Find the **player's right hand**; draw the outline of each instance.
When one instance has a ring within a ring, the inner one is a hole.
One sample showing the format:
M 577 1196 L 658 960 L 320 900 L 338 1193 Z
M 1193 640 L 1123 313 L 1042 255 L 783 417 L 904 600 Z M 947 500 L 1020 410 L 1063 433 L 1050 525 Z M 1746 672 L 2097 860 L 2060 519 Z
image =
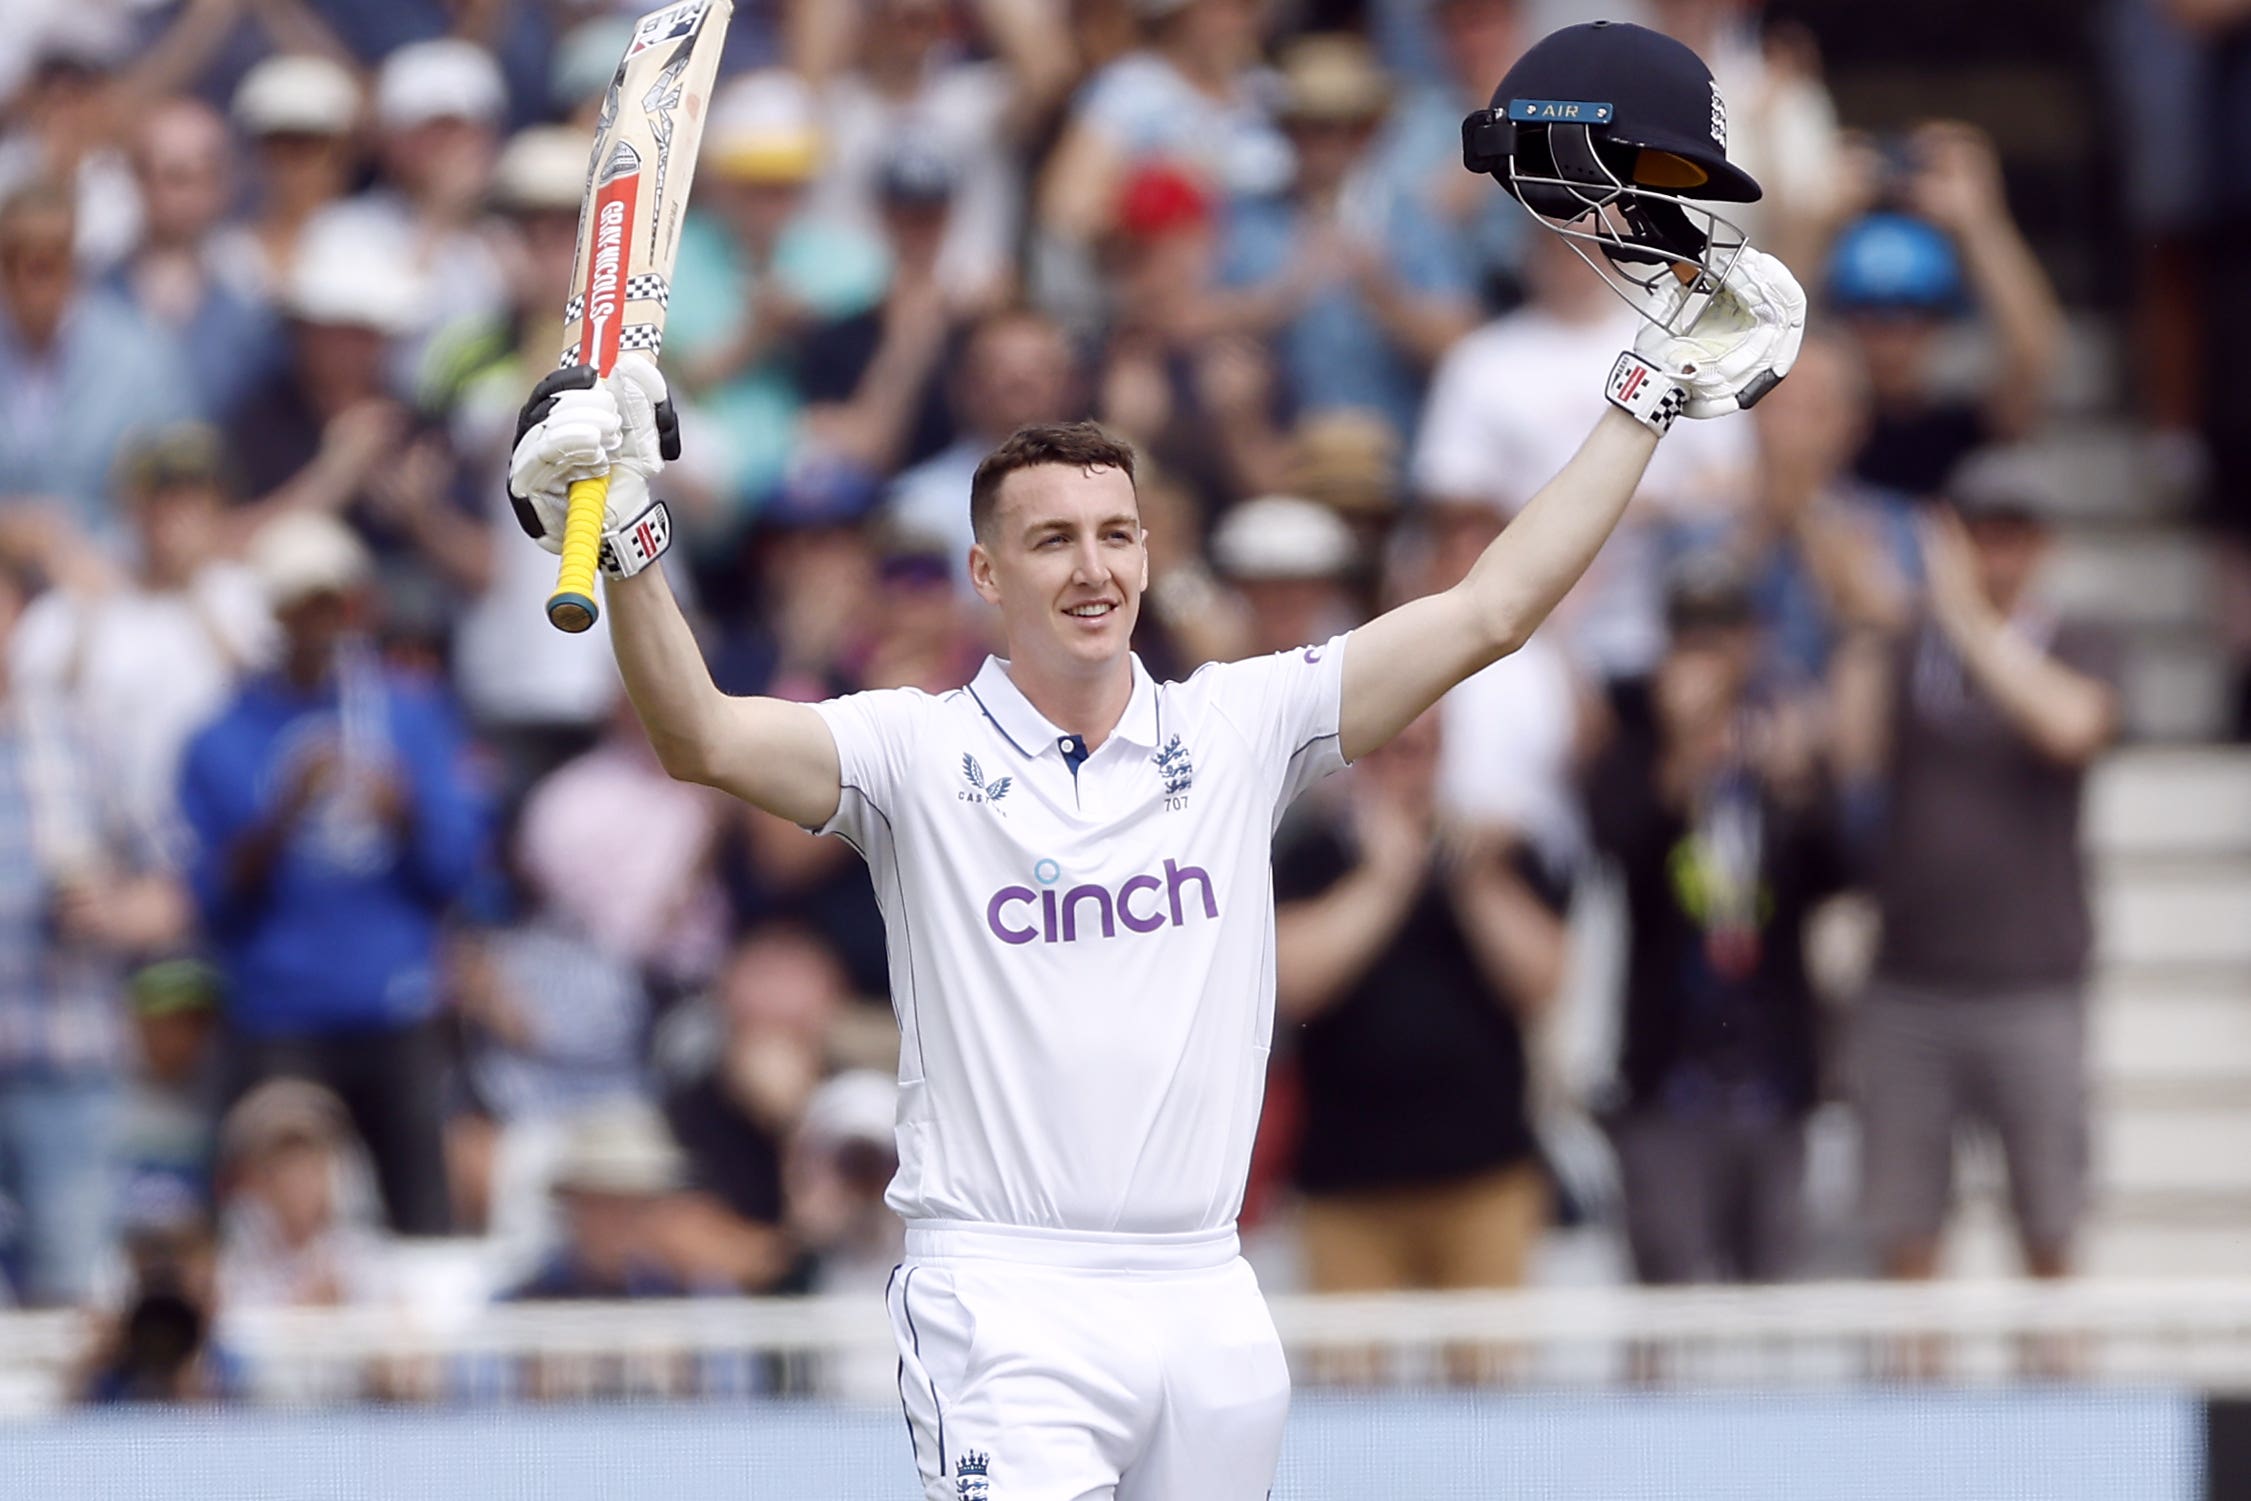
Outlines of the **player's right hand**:
M 605 538 L 649 511 L 651 478 L 680 451 L 677 418 L 662 374 L 646 357 L 630 352 L 620 357 L 609 379 L 598 381 L 591 366 L 570 366 L 551 373 L 538 383 L 521 411 L 510 467 L 509 492 L 512 508 L 523 530 L 550 552 L 560 553 L 570 486 L 580 480 L 609 475 L 603 531 Z
M 1790 372 L 1803 339 L 1807 300 L 1794 276 L 1780 260 L 1746 245 L 1732 260 L 1723 283 L 1684 334 L 1670 335 L 1663 327 L 1695 293 L 1667 278 L 1653 295 L 1652 326 L 1643 327 L 1634 352 L 1677 382 L 1686 394 L 1683 416 L 1702 419 L 1750 408 Z

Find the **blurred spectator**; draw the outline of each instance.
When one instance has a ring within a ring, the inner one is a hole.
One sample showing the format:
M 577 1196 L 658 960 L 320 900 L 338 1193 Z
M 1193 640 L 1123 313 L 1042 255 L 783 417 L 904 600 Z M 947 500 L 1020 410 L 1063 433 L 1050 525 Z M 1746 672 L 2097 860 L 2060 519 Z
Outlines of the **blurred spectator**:
M 97 1331 L 80 1393 L 90 1406 L 129 1403 L 200 1403 L 243 1396 L 246 1384 L 240 1360 L 215 1339 L 214 1319 L 217 1303 L 217 1242 L 210 1221 L 193 1200 L 175 1202 L 127 1226 L 124 1242 L 127 1282 L 118 1312 Z
M 1114 227 L 1124 188 L 1136 170 L 1161 160 L 1186 166 L 1206 191 L 1223 199 L 1277 194 L 1287 185 L 1292 167 L 1290 146 L 1273 124 L 1273 81 L 1260 70 L 1261 0 L 1132 0 L 1142 24 L 1143 46 L 1100 67 L 1075 97 L 1059 143 L 1045 165 L 1038 189 L 1038 216 L 1043 231 L 1058 248 L 1086 247 Z
M 1285 439 L 1277 427 L 1279 394 L 1271 360 L 1257 337 L 1263 299 L 1218 286 L 1218 203 L 1192 176 L 1167 163 L 1136 169 L 1122 191 L 1115 230 L 1103 247 L 1114 311 L 1094 382 L 1099 419 L 1134 441 L 1195 498 L 1207 516 L 1234 499 L 1275 489 L 1285 456 Z
M 324 56 L 282 55 L 263 60 L 243 77 L 230 106 L 234 124 L 252 143 L 250 174 L 253 199 L 246 222 L 221 231 L 218 238 L 230 276 L 253 280 L 269 302 L 279 300 L 292 283 L 300 239 L 322 210 L 344 197 L 358 159 L 356 135 L 363 105 L 360 83 L 348 69 Z
M 896 1122 L 899 1089 L 893 1075 L 870 1069 L 854 1069 L 830 1077 L 812 1095 L 789 1148 L 785 1176 L 790 1230 L 812 1263 L 808 1290 L 816 1294 L 870 1297 L 881 1294 L 903 1255 L 905 1227 L 884 1196 L 897 1169 Z M 818 1385 L 823 1394 L 868 1401 L 886 1400 L 896 1393 L 896 1359 L 888 1351 L 872 1349 L 824 1355 Z
M 488 315 L 507 301 L 499 258 L 481 221 L 508 97 L 492 55 L 473 42 L 452 37 L 411 43 L 385 56 L 373 89 L 378 185 L 328 208 L 309 232 L 344 234 L 369 253 L 389 260 L 425 292 L 398 357 L 401 383 L 413 373 L 427 336 L 456 318 Z
M 370 562 L 365 550 L 334 518 L 309 512 L 278 518 L 253 539 L 251 555 L 284 637 L 277 671 L 252 680 L 185 751 L 180 804 L 196 844 L 191 870 L 208 935 L 228 976 L 231 1068 L 237 1091 L 276 1074 L 299 1074 L 335 1088 L 368 1146 L 391 1225 L 405 1235 L 443 1234 L 450 1216 L 443 1157 L 435 976 L 438 923 L 475 872 L 484 841 L 481 794 L 444 689 L 384 671 L 359 633 L 367 621 Z
M 273 1078 L 249 1092 L 229 1110 L 220 1127 L 222 1226 L 217 1279 L 223 1303 L 230 1310 L 353 1305 L 373 1301 L 383 1293 L 384 1243 L 372 1220 L 359 1153 L 342 1101 L 329 1090 L 300 1078 Z
M 1373 28 L 1380 45 L 1394 40 L 1398 22 L 1417 40 L 1427 27 L 1427 49 L 1391 47 L 1385 59 L 1394 70 L 1413 66 L 1412 52 L 1427 51 L 1429 68 L 1415 71 L 1403 84 L 1377 145 L 1376 176 L 1410 193 L 1462 242 L 1486 305 L 1497 309 L 1516 301 L 1530 220 L 1511 197 L 1489 191 L 1477 177 L 1461 169 L 1461 123 L 1466 114 L 1489 105 L 1491 92 L 1538 30 L 1525 27 L 1520 0 L 1411 0 L 1405 5 L 1388 5 Z
M 504 784 L 512 796 L 595 741 L 617 698 L 618 681 L 603 616 L 580 638 L 554 631 L 545 620 L 544 602 L 555 586 L 556 563 L 548 553 L 523 546 L 507 496 L 505 472 L 520 403 L 529 387 L 555 365 L 560 341 L 559 313 L 568 291 L 591 138 L 570 127 L 533 127 L 510 138 L 495 169 L 496 240 L 508 275 L 511 300 L 504 316 L 454 327 L 433 350 L 430 385 L 446 396 L 449 440 L 484 514 L 456 512 L 455 541 L 435 558 L 451 583 L 468 597 L 458 612 L 451 653 L 452 674 L 480 734 L 502 760 Z M 686 463 L 667 471 L 667 499 L 678 508 L 693 488 Z
M 1841 147 L 1835 105 L 1822 81 L 1812 35 L 1800 24 L 1772 19 L 1765 0 L 1653 0 L 1651 24 L 1692 48 L 1710 67 L 1725 109 L 1725 145 L 1729 162 L 1749 174 L 1764 190 L 1758 202 L 1723 208 L 1753 243 L 1792 266 L 1814 265 L 1838 211 Z
M 13 667 L 25 687 L 70 710 L 127 800 L 133 818 L 175 847 L 180 837 L 176 802 L 180 754 L 189 737 L 218 712 L 245 671 L 265 664 L 272 651 L 274 627 L 264 594 L 249 570 L 223 556 L 219 536 L 226 481 L 219 434 L 203 424 L 184 422 L 153 431 L 126 447 L 118 461 L 118 486 L 130 528 L 131 572 L 92 575 L 51 588 L 28 608 L 13 646 Z
M 1529 302 L 1457 343 L 1438 366 L 1426 405 L 1412 466 L 1415 488 L 1426 501 L 1486 506 L 1511 516 L 1568 461 L 1601 406 L 1600 384 L 1610 362 L 1646 325 L 1560 235 L 1537 235 L 1526 265 Z M 1751 487 L 1753 461 L 1751 424 L 1707 421 L 1679 425 L 1651 460 L 1633 511 L 1549 623 L 1577 659 L 1606 677 L 1647 672 L 1661 648 L 1662 532 L 1685 521 L 1711 522 L 1734 513 Z M 1536 382 L 1520 378 L 1528 369 L 1543 372 Z
M 1860 145 L 1852 154 L 1853 204 L 1880 210 L 1844 229 L 1830 255 L 1826 298 L 1862 350 L 1873 392 L 1876 413 L 1854 469 L 1869 483 L 1921 498 L 1938 495 L 1955 465 L 1981 445 L 2023 437 L 2044 412 L 2062 354 L 2065 327 L 2052 285 L 2010 215 L 1997 154 L 1983 133 L 1959 122 L 1937 122 L 1892 141 Z M 1988 321 L 1991 359 L 1971 393 L 1941 391 L 1935 366 L 1949 324 L 1972 306 Z
M 819 210 L 874 225 L 887 165 L 899 145 L 910 142 L 946 165 L 959 183 L 936 263 L 937 281 L 956 304 L 992 303 L 1011 289 L 1023 208 L 1021 174 L 1013 152 L 1027 143 L 1071 79 L 1072 57 L 1057 5 L 1009 0 L 974 0 L 966 7 L 994 54 L 980 60 L 963 54 L 949 0 L 791 0 L 793 69 L 817 91 L 828 150 L 816 196 Z
M 1764 630 L 1762 675 L 1769 685 L 1797 690 L 1823 681 L 1842 633 L 1870 619 L 1895 618 L 1902 607 L 1897 583 L 1916 574 L 1916 551 L 1908 496 L 1874 487 L 1853 475 L 1850 467 L 1871 420 L 1868 382 L 1854 347 L 1834 335 L 1816 332 L 1805 340 L 1785 391 L 1778 388 L 1754 412 L 1761 468 L 1748 510 L 1733 526 L 1718 529 L 1711 541 L 1735 560 L 1750 583 Z
M 899 527 L 878 527 L 875 544 L 876 564 L 874 587 L 884 603 L 851 654 L 850 675 L 867 688 L 911 686 L 936 695 L 949 692 L 974 677 L 987 652 L 987 632 L 977 629 L 970 614 L 978 605 L 962 598 L 953 581 L 964 569 L 943 542 Z
M 72 258 L 74 211 L 66 194 L 51 185 L 33 184 L 0 197 L 0 522 L 26 507 L 44 507 L 78 530 L 108 541 L 115 519 L 108 500 L 112 466 L 120 447 L 134 434 L 189 415 L 190 385 L 174 342 L 113 293 L 83 283 Z
M 210 966 L 196 959 L 172 958 L 145 966 L 131 977 L 129 992 L 137 1063 L 127 1083 L 117 1141 L 118 1169 L 128 1213 L 141 1204 L 184 1203 L 202 1209 L 212 1202 L 216 1112 L 222 1086 L 218 1042 L 223 991 L 220 975 Z
M 1934 1275 L 1949 1204 L 1956 1132 L 1976 1122 L 1999 1138 L 2027 1269 L 2038 1277 L 2067 1274 L 2087 1178 L 2086 982 L 2092 938 L 2080 837 L 2080 799 L 2085 770 L 2118 732 L 2117 653 L 2104 633 L 2057 617 L 2032 589 L 2048 533 L 2020 480 L 1990 468 L 1958 486 L 1955 511 L 1934 512 L 1922 528 L 1927 598 L 1890 651 L 1887 675 L 1866 678 L 1848 765 L 1860 775 L 1881 777 L 1885 805 L 1874 878 L 1883 934 L 1860 1015 L 1859 1064 L 1867 1214 L 1886 1273 L 1904 1278 Z
M 196 378 L 190 388 L 202 416 L 223 416 L 247 390 L 262 382 L 280 358 L 280 335 L 264 283 L 254 267 L 228 255 L 219 229 L 234 200 L 233 144 L 223 117 L 201 100 L 174 99 L 157 102 L 137 121 L 131 160 L 145 211 L 141 241 L 110 275 L 109 284 L 151 324 L 168 332 L 194 360 Z
M 1348 817 L 1309 802 L 1283 827 L 1275 852 L 1277 1009 L 1296 1024 L 1306 1119 L 1298 1164 L 1310 1280 L 1320 1292 L 1520 1285 L 1549 1216 L 1550 1192 L 1531 1121 L 1526 1035 L 1556 993 L 1565 954 L 1561 902 L 1502 829 L 1447 829 L 1437 822 L 1438 719 L 1426 714 L 1354 770 Z
M 727 512 L 707 523 L 704 551 L 723 551 L 739 539 L 743 523 L 785 472 L 794 448 L 800 397 L 789 362 L 801 338 L 817 323 L 862 313 L 880 301 L 888 276 L 886 249 L 870 232 L 810 212 L 809 195 L 826 147 L 811 94 L 795 75 L 768 69 L 731 80 L 715 96 L 699 168 L 695 206 L 683 231 L 667 325 L 667 351 L 677 386 L 694 395 L 724 438 L 725 456 L 716 482 Z
M 1616 862 L 1624 882 L 1628 929 L 1620 1095 L 1610 1126 L 1619 1162 L 1628 1236 L 1639 1278 L 1651 1283 L 1783 1279 L 1798 1269 L 1805 1193 L 1805 1118 L 1817 1099 L 1816 1005 L 1804 962 L 1806 928 L 1813 909 L 1846 882 L 1846 854 L 1806 708 L 1759 691 L 1761 634 L 1747 580 L 1723 557 L 1690 557 L 1676 570 L 1668 600 L 1669 646 L 1650 679 L 1615 687 L 1615 730 L 1586 777 L 1593 841 Z
M 106 1262 L 116 1225 L 115 1153 L 121 1073 L 127 1058 L 123 994 L 127 963 L 180 940 L 189 913 L 177 884 L 163 870 L 152 834 L 129 824 L 125 801 L 66 710 L 18 685 L 6 665 L 25 596 L 21 578 L 0 568 L 0 908 L 0 1265 L 25 1302 L 54 1305 L 84 1299 Z
M 458 1222 L 514 1247 L 535 1243 L 546 1225 L 545 1184 L 572 1117 L 614 1099 L 644 1092 L 643 1054 L 650 1021 L 648 990 L 637 966 L 598 945 L 529 883 L 518 880 L 508 916 L 493 914 L 456 935 L 447 947 L 446 982 L 459 1051 L 459 1096 L 446 1133 Z
M 817 457 L 796 467 L 783 480 L 750 540 L 742 603 L 720 622 L 724 634 L 713 659 L 713 678 L 722 691 L 739 694 L 758 693 L 810 701 L 859 687 L 847 677 L 846 656 L 873 605 L 875 560 L 865 524 L 881 496 L 877 478 L 855 464 Z
M 1557 881 L 1566 884 L 1585 854 L 1585 835 L 1574 781 L 1585 721 L 1580 698 L 1587 691 L 1563 646 L 1545 632 L 1454 687 L 1435 709 L 1442 726 L 1438 794 L 1441 810 L 1450 819 L 1514 829 Z M 1504 516 L 1490 505 L 1439 500 L 1410 513 L 1384 597 L 1391 601 L 1439 592 L 1459 584 L 1504 526 Z
M 725 908 L 711 868 L 722 803 L 709 789 L 673 780 L 664 772 L 628 704 L 620 700 L 599 743 L 533 787 L 522 810 L 518 855 L 526 882 L 541 894 L 543 905 L 606 953 L 640 970 L 652 982 L 672 988 L 699 982 L 717 969 L 725 945 Z M 602 818 L 589 821 L 587 809 L 603 809 Z
M 777 1279 L 791 1260 L 782 1237 L 789 1210 L 784 1181 L 784 1150 L 828 1068 L 831 1035 L 847 1005 L 843 974 L 831 953 L 810 935 L 787 927 L 770 926 L 751 931 L 735 949 L 714 987 L 709 1011 L 692 1017 L 697 1026 L 682 1033 L 664 1090 L 663 1111 L 688 1158 L 690 1180 L 724 1208 L 745 1237 L 765 1239 Z
M 1382 175 L 1383 161 L 1370 150 L 1390 100 L 1391 86 L 1363 43 L 1347 35 L 1302 37 L 1283 54 L 1281 115 L 1298 163 L 1287 197 L 1247 200 L 1232 207 L 1222 254 L 1221 281 L 1263 292 L 1288 398 L 1300 412 L 1354 406 L 1381 412 L 1401 433 L 1412 430 L 1430 367 L 1478 322 L 1473 270 L 1453 230 L 1415 195 Z
M 0 139 L 0 200 L 41 181 L 58 185 L 71 212 L 71 242 L 76 258 L 88 273 L 99 274 L 127 251 L 140 233 L 140 202 L 117 135 L 127 100 L 116 73 L 131 41 L 120 16 L 99 6 L 74 5 L 49 16 L 37 30 L 29 69 L 8 110 L 8 131 Z
M 546 1265 L 506 1295 L 517 1300 L 611 1299 L 685 1296 L 739 1290 L 712 1275 L 696 1251 L 701 1219 L 688 1189 L 687 1160 L 652 1107 L 639 1100 L 618 1100 L 583 1112 L 574 1123 L 551 1187 L 564 1208 L 563 1242 Z
M 1242 605 L 1238 657 L 1288 651 L 1328 639 L 1362 619 L 1349 585 L 1361 562 L 1350 530 L 1333 512 L 1310 501 L 1290 496 L 1265 496 L 1230 507 L 1213 530 L 1210 554 L 1218 575 L 1230 585 Z
M 907 530 L 945 541 L 951 576 L 964 596 L 967 592 L 967 555 L 975 540 L 969 522 L 969 484 L 982 458 L 1020 426 L 1067 420 L 1079 413 L 1082 401 L 1073 351 L 1061 328 L 1039 312 L 1024 308 L 1006 308 L 983 315 L 968 331 L 950 384 L 953 413 L 959 434 L 949 447 L 896 476 L 886 508 L 891 520 Z

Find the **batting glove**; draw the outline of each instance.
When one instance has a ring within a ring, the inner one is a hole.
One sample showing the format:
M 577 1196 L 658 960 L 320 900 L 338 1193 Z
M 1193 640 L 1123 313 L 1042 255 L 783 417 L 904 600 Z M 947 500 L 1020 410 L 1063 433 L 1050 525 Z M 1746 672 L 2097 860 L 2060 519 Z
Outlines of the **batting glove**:
M 526 533 L 550 552 L 560 554 L 570 486 L 580 480 L 609 475 L 599 563 L 606 577 L 623 578 L 643 570 L 671 544 L 671 524 L 665 503 L 650 499 L 650 481 L 680 450 L 678 423 L 663 376 L 645 356 L 622 354 L 607 381 L 598 381 L 592 367 L 580 365 L 554 371 L 540 381 L 521 410 L 510 469 L 509 496 L 515 516 Z
M 1655 325 L 1644 327 L 1631 356 L 1661 371 L 1682 388 L 1685 397 L 1681 410 L 1689 418 L 1707 418 L 1750 408 L 1787 375 L 1797 357 L 1804 330 L 1807 300 L 1795 277 L 1779 260 L 1745 245 L 1729 267 L 1724 281 L 1684 335 L 1671 335 Z M 1693 294 L 1675 282 L 1659 288 L 1652 314 L 1661 322 L 1669 320 Z

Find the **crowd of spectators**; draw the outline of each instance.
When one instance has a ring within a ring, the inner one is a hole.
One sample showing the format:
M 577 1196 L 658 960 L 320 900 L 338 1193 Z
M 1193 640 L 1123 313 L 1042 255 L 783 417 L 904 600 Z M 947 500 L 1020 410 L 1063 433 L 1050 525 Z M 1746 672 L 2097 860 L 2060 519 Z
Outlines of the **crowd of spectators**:
M 895 1260 L 898 1228 L 883 1210 L 895 1059 L 879 915 L 852 851 L 665 776 L 622 700 L 604 639 L 547 627 L 552 560 L 515 533 L 502 482 L 517 403 L 555 359 L 593 117 L 631 18 L 587 1 L 183 0 L 144 6 L 38 4 L 0 40 L 0 1290 L 22 1305 L 99 1302 L 117 1313 L 88 1385 L 97 1397 L 223 1395 L 242 1380 L 207 1330 L 227 1310 L 396 1298 L 390 1249 L 419 1237 L 480 1237 L 496 1297 L 593 1298 L 868 1288 Z M 1792 259 L 1817 306 L 1800 371 L 1752 418 L 1678 424 L 1623 530 L 1541 636 L 1301 806 L 1277 835 L 1279 1036 L 1250 1212 L 1301 1228 L 1312 1286 L 1355 1289 L 1521 1282 L 1559 1219 L 1615 1225 L 1646 1280 L 1789 1277 L 1805 1270 L 1806 1120 L 1819 1101 L 1850 1098 L 1865 1118 L 1869 1266 L 1932 1273 L 1957 1127 L 1983 1121 L 2002 1142 L 2031 1267 L 2064 1273 L 2084 1192 L 2086 903 L 2075 834 L 2079 774 L 2119 730 L 2116 653 L 2040 602 L 2043 496 L 1992 447 L 2037 429 L 2063 321 L 2008 208 L 1995 149 L 1957 122 L 1872 142 L 1841 132 L 1807 42 L 1743 0 L 1661 0 L 1646 14 L 1704 49 L 1729 92 L 1734 154 L 1769 184 L 1753 229 Z M 994 639 L 965 581 L 968 473 L 1017 424 L 1092 415 L 1136 442 L 1154 575 L 1139 648 L 1156 674 L 1323 639 L 1393 602 L 1454 583 L 1601 412 L 1601 375 L 1638 325 L 1586 263 L 1459 164 L 1457 125 L 1532 36 L 1521 0 L 1371 1 L 1314 30 L 1259 0 L 739 0 L 671 300 L 664 361 L 682 408 L 673 572 L 723 689 L 798 697 L 965 681 Z M 1561 1097 L 1544 1040 L 1568 994 L 1574 900 L 1607 872 L 1625 913 L 1616 1083 Z M 1866 998 L 1822 994 L 1804 957 L 1814 913 L 1842 891 L 1871 892 L 1884 932 Z M 1614 1187 L 1551 1169 L 1544 1127 L 1560 1110 L 1602 1123 Z M 1937 379 L 1935 344 L 1968 328 L 1991 357 L 1974 391 Z

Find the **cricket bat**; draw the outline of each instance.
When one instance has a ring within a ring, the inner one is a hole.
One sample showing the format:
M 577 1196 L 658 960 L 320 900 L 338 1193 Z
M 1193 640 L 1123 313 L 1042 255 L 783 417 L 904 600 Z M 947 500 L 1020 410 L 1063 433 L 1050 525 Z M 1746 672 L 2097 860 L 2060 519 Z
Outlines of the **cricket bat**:
M 623 350 L 658 356 L 687 199 L 733 0 L 678 0 L 640 17 L 601 106 L 589 170 L 559 365 L 587 364 L 606 378 Z M 567 632 L 584 632 L 598 619 L 595 586 L 608 483 L 607 475 L 571 485 L 559 577 L 546 609 L 550 623 Z

